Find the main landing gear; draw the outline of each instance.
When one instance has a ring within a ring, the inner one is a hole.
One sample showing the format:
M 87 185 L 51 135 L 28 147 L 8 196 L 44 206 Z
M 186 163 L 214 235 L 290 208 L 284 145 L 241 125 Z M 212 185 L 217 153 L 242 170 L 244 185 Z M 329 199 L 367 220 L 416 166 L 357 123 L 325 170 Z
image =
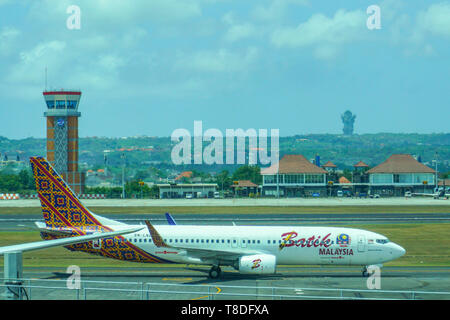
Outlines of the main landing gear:
M 209 272 L 209 277 L 213 279 L 216 279 L 220 277 L 221 273 L 221 268 L 218 266 L 213 265 Z

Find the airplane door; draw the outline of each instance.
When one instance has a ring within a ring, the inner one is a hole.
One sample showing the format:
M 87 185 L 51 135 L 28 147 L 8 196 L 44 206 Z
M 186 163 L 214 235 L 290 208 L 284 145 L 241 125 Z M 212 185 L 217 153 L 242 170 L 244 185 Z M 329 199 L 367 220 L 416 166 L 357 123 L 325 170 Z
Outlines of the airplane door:
M 366 240 L 365 235 L 358 235 L 358 239 L 357 246 L 358 252 L 365 252 L 366 246 Z
M 231 245 L 233 248 L 239 247 L 238 246 L 238 239 L 236 238 L 232 238 Z

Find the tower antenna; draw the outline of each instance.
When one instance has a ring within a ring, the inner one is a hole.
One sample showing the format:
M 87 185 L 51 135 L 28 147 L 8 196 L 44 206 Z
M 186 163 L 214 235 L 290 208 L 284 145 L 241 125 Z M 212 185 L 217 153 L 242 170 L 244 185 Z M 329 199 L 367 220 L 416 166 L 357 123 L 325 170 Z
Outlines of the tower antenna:
M 47 65 L 45 68 L 45 91 L 47 91 Z

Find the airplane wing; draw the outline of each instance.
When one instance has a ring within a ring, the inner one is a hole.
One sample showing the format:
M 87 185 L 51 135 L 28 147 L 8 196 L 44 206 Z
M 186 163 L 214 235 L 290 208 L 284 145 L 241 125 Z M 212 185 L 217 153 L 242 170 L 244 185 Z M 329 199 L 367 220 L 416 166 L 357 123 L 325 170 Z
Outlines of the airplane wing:
M 203 259 L 207 259 L 211 258 L 223 260 L 233 260 L 240 257 L 244 255 L 259 254 L 263 252 L 249 249 L 244 251 L 236 248 L 235 250 L 217 249 L 192 248 L 187 246 L 175 246 L 166 244 L 163 239 L 157 231 L 151 224 L 147 219 L 145 222 L 147 226 L 151 236 L 154 243 L 157 247 L 170 248 L 181 250 L 185 250 L 190 256 L 197 258 Z
M 58 246 L 62 246 L 85 242 L 102 238 L 111 237 L 124 234 L 133 233 L 141 230 L 146 227 L 136 227 L 124 229 L 119 230 L 110 232 L 100 232 L 88 235 L 79 236 L 50 240 L 46 240 L 28 243 L 14 245 L 8 246 L 0 247 L 0 255 L 10 252 L 22 251 L 27 251 L 43 249 Z

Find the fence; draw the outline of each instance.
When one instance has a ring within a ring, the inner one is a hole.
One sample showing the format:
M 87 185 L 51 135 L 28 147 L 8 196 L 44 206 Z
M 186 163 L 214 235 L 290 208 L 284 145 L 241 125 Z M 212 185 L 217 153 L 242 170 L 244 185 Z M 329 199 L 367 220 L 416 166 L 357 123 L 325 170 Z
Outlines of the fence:
M 197 300 L 222 300 L 257 299 L 268 300 L 321 299 L 368 300 L 384 300 L 397 299 L 401 300 L 450 299 L 450 292 L 410 291 L 345 289 L 321 288 L 273 287 L 257 286 L 243 286 L 186 284 L 164 283 L 96 281 L 82 280 L 75 289 L 69 289 L 67 280 L 39 279 L 21 279 L 18 284 L 11 284 L 5 283 L 5 279 L 1 279 L 0 292 L 0 298 L 5 300 L 7 293 L 10 297 L 15 296 L 20 299 L 53 300 L 141 300 L 186 300 L 190 299 Z

